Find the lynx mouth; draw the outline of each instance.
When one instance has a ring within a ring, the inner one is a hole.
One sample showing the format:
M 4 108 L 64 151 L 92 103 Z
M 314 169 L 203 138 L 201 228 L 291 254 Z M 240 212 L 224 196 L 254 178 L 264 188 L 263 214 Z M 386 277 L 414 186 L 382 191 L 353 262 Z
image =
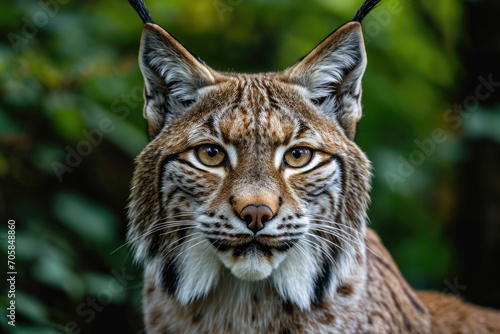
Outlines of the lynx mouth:
M 252 236 L 240 242 L 218 239 L 209 241 L 220 251 L 216 253 L 222 262 L 231 272 L 237 278 L 246 281 L 257 281 L 262 280 L 270 276 L 272 272 L 276 269 L 287 255 L 286 251 L 294 246 L 298 239 L 292 240 L 288 239 L 285 241 L 275 236 Z
M 275 236 L 267 235 L 260 235 L 256 236 L 248 236 L 245 238 L 240 237 L 238 241 L 234 240 L 218 239 L 208 238 L 214 247 L 223 252 L 232 250 L 234 256 L 240 256 L 248 254 L 257 254 L 272 255 L 273 251 L 284 252 L 293 247 L 298 240 L 298 238 L 284 240 Z

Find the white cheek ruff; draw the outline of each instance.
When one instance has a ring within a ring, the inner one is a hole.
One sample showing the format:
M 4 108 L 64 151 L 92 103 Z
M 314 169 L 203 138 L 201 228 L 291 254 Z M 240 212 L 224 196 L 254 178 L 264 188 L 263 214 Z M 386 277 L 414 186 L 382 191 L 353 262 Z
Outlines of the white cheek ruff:
M 310 308 L 314 293 L 314 281 L 318 266 L 317 259 L 314 251 L 309 244 L 297 245 L 289 251 L 288 255 L 274 272 L 271 278 L 272 282 L 279 294 L 282 298 L 296 304 L 301 309 L 306 310 Z M 296 247 L 299 246 L 300 250 Z
M 222 269 L 222 265 L 214 255 L 215 250 L 210 245 L 209 241 L 202 237 L 201 241 L 195 236 L 186 243 L 185 248 L 179 251 L 179 259 L 177 259 L 180 275 L 176 294 L 180 302 L 185 305 L 201 296 L 206 296 L 218 283 Z

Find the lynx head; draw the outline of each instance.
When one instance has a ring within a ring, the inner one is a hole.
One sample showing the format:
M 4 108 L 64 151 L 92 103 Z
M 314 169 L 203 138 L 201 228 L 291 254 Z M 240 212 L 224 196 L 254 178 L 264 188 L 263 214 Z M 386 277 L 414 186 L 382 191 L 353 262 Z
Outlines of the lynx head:
M 340 27 L 301 60 L 283 72 L 259 74 L 238 74 L 217 72 L 195 57 L 167 32 L 153 22 L 141 0 L 129 0 L 144 21 L 139 60 L 145 83 L 144 96 L 144 113 L 151 141 L 137 159 L 129 211 L 129 239 L 135 248 L 135 259 L 145 265 L 146 277 L 185 304 L 202 297 L 229 279 L 254 288 L 264 286 L 274 289 L 280 297 L 305 309 L 313 303 L 321 303 L 326 293 L 332 293 L 356 264 L 357 257 L 362 251 L 370 177 L 370 164 L 355 142 L 356 128 L 361 116 L 361 80 L 367 63 L 360 21 L 380 1 L 370 0 L 364 3 L 353 20 Z

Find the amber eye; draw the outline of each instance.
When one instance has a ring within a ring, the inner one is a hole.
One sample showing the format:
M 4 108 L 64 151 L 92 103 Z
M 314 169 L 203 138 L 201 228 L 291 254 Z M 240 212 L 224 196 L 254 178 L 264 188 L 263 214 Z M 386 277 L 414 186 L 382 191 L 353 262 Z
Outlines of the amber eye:
M 211 144 L 204 144 L 199 147 L 196 151 L 197 156 L 200 161 L 204 164 L 208 166 L 214 167 L 220 165 L 225 159 L 226 155 L 223 149 L 219 146 Z
M 311 160 L 313 155 L 313 150 L 309 148 L 305 147 L 294 147 L 287 151 L 284 156 L 285 163 L 289 166 L 294 168 L 298 168 L 303 167 L 308 164 Z

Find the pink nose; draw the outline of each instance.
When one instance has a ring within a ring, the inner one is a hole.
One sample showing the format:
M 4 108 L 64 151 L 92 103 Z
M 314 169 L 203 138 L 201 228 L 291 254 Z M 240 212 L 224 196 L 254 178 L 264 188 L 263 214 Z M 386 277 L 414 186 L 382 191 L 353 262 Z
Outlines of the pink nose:
M 264 228 L 265 223 L 273 218 L 273 213 L 271 209 L 266 205 L 255 205 L 251 204 L 244 207 L 240 214 L 240 218 L 244 220 L 247 224 L 248 228 L 255 233 Z

